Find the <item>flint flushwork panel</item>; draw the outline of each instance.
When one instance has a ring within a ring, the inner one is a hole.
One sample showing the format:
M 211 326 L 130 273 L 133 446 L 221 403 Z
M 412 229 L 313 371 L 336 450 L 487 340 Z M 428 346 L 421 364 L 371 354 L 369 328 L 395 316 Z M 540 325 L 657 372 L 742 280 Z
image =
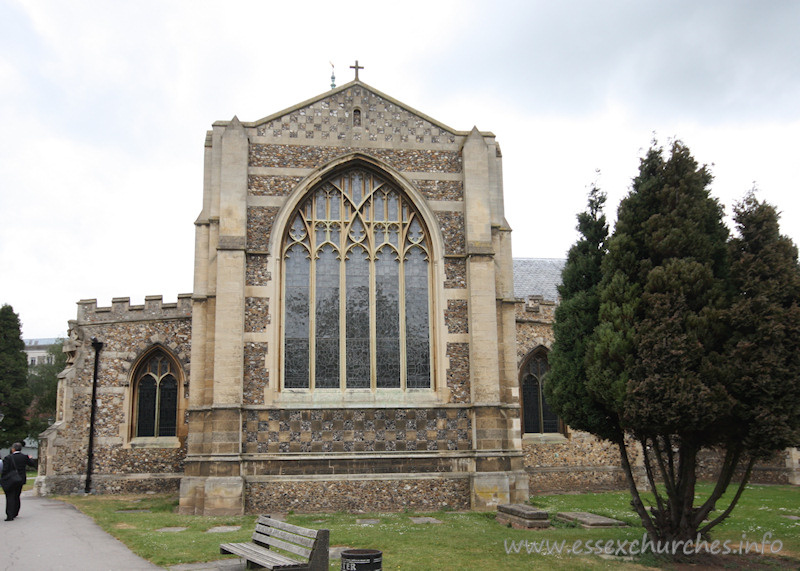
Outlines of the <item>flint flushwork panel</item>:
M 360 86 L 333 94 L 324 99 L 258 126 L 257 134 L 263 137 L 314 142 L 345 139 L 349 136 L 354 140 L 401 143 L 406 142 L 435 145 L 453 145 L 456 141 L 455 134 Z M 360 121 L 353 123 L 353 109 L 359 109 Z
M 248 411 L 243 426 L 246 453 L 318 452 L 427 451 L 471 450 L 471 422 L 466 409 L 440 408 L 436 409 L 344 409 Z

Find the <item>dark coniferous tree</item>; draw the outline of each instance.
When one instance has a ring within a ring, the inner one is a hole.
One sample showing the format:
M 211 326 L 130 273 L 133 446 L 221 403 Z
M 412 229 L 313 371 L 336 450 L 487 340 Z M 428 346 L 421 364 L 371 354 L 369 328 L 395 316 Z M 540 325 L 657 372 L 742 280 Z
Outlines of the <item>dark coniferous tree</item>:
M 550 406 L 566 424 L 575 429 L 592 432 L 610 440 L 619 440 L 623 435 L 618 425 L 612 421 L 613 416 L 587 391 L 585 361 L 586 344 L 598 322 L 599 298 L 598 288 L 602 277 L 601 264 L 606 251 L 606 242 L 608 238 L 608 226 L 603 209 L 607 196 L 594 186 L 590 192 L 586 211 L 577 215 L 580 238 L 569 251 L 559 287 L 560 302 L 555 312 L 554 343 L 548 358 L 550 368 L 544 385 L 545 397 Z
M 25 414 L 30 404 L 30 400 L 27 386 L 27 359 L 21 334 L 21 327 L 19 318 L 10 305 L 3 305 L 0 309 L 0 412 L 5 416 L 0 423 L 0 446 L 6 448 L 17 441 L 22 441 L 27 435 L 27 425 Z

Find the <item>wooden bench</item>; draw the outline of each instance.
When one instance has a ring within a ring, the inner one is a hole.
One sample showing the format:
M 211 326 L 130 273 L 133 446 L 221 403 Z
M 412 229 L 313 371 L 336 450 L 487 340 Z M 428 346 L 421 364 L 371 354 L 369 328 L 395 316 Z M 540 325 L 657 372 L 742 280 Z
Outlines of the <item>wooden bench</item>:
M 251 543 L 226 543 L 220 545 L 220 553 L 237 555 L 247 560 L 247 568 L 265 568 L 273 570 L 292 570 L 329 571 L 329 529 L 317 530 L 304 528 L 279 521 L 263 514 L 258 518 Z

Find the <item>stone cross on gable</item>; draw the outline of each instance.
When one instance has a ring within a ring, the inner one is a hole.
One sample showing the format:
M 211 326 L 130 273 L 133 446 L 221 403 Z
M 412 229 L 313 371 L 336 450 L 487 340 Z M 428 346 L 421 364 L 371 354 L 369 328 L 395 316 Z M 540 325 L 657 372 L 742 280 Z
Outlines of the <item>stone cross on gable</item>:
M 358 61 L 357 59 L 354 66 L 349 66 L 350 68 L 355 70 L 355 80 L 358 81 L 359 79 L 359 69 L 364 69 L 364 67 L 363 66 L 359 66 Z

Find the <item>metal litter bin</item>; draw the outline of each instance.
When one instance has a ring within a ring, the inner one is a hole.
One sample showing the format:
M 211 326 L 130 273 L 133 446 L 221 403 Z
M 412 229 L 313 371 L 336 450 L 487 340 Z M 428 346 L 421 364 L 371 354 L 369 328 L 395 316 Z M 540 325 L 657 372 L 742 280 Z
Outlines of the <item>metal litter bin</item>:
M 368 549 L 353 549 L 341 551 L 341 571 L 382 571 L 382 553 L 380 550 Z

